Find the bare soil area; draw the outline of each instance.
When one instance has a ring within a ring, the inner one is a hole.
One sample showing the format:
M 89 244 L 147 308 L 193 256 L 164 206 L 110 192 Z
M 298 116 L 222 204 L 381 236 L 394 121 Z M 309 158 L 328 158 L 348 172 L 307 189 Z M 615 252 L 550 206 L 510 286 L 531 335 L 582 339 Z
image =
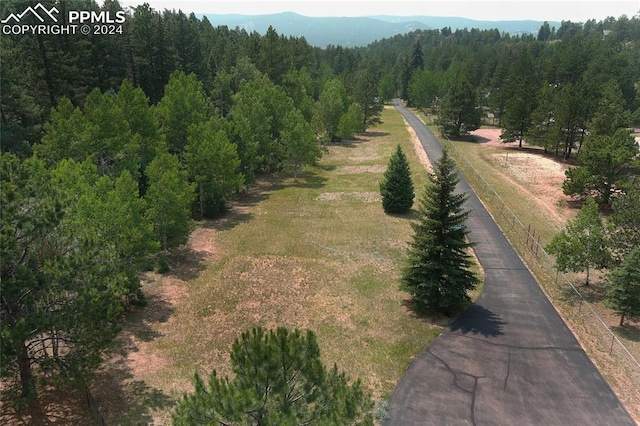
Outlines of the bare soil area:
M 491 129 L 479 129 L 471 133 L 481 145 L 482 147 L 487 148 L 486 157 L 496 167 L 501 167 L 504 174 L 524 193 L 533 200 L 545 211 L 556 220 L 563 222 L 570 218 L 574 217 L 577 211 L 572 205 L 571 198 L 565 195 L 562 190 L 562 184 L 565 178 L 565 172 L 570 166 L 558 158 L 545 154 L 542 149 L 524 144 L 522 150 L 518 146 L 518 142 L 505 143 L 500 139 L 501 129 L 489 128 Z

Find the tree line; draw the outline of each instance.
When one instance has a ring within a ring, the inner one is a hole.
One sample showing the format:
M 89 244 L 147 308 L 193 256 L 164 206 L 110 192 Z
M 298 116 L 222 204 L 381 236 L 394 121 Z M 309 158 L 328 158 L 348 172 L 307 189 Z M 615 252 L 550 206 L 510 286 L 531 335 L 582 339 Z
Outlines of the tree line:
M 350 138 L 378 120 L 382 106 L 377 100 L 375 77 L 365 68 L 352 75 L 338 73 L 323 57 L 324 51 L 310 47 L 303 38 L 283 37 L 271 28 L 266 35 L 218 27 L 178 11 L 157 12 L 145 4 L 127 12 L 123 34 L 108 36 L 4 36 L 0 39 L 3 62 L 14 65 L 1 67 L 1 162 L 2 200 L 1 237 L 2 297 L 0 307 L 2 335 L 1 365 L 3 376 L 18 376 L 21 396 L 34 400 L 39 384 L 63 379 L 68 383 L 86 385 L 118 331 L 120 321 L 127 311 L 144 302 L 139 275 L 157 262 L 158 269 L 166 268 L 165 252 L 186 242 L 195 219 L 215 217 L 226 209 L 228 202 L 261 174 L 280 172 L 299 178 L 303 166 L 319 160 L 325 143 Z M 57 9 L 123 10 L 117 1 L 105 1 L 101 7 L 94 3 L 56 2 Z M 3 17 L 23 6 L 21 2 L 2 2 Z M 49 8 L 54 2 L 41 2 Z
M 438 114 L 444 133 L 457 138 L 478 127 L 482 118 L 493 117 L 493 123 L 503 128 L 502 139 L 540 146 L 549 152 L 567 159 L 580 149 L 590 134 L 613 135 L 618 129 L 640 124 L 640 92 L 638 88 L 640 64 L 640 17 L 622 17 L 600 21 L 590 20 L 584 23 L 564 21 L 558 30 L 543 24 L 538 34 L 516 35 L 502 34 L 496 30 L 460 29 L 452 32 L 450 28 L 418 31 L 378 42 L 360 50 L 364 57 L 375 57 L 380 67 L 380 94 L 385 99 L 397 94 L 415 107 L 431 109 Z
M 380 121 L 382 101 L 400 96 L 416 107 L 435 109 L 445 132 L 456 137 L 473 129 L 490 110 L 505 129 L 505 137 L 525 140 L 567 157 L 589 143 L 589 134 L 615 138 L 617 130 L 638 121 L 640 21 L 635 17 L 577 24 L 565 21 L 559 30 L 542 27 L 538 36 L 500 34 L 497 30 L 439 30 L 419 31 L 374 43 L 364 48 L 311 47 L 304 38 L 284 37 L 271 27 L 266 34 L 213 26 L 205 19 L 173 10 L 156 11 L 146 4 L 127 10 L 122 35 L 4 35 L 0 39 L 3 66 L 0 70 L 0 147 L 2 151 L 1 285 L 2 375 L 19 375 L 22 396 L 34 396 L 38 380 L 61 377 L 85 384 L 118 331 L 119 322 L 128 309 L 144 302 L 139 276 L 167 251 L 186 242 L 195 219 L 214 217 L 224 211 L 230 200 L 263 173 L 284 172 L 298 180 L 305 164 L 312 164 L 322 156 L 324 143 L 346 139 Z M 123 11 L 117 0 L 102 3 L 46 0 L 40 3 L 63 10 Z M 0 15 L 23 9 L 23 1 L 2 1 Z M 594 192 L 594 184 L 574 176 L 571 184 Z

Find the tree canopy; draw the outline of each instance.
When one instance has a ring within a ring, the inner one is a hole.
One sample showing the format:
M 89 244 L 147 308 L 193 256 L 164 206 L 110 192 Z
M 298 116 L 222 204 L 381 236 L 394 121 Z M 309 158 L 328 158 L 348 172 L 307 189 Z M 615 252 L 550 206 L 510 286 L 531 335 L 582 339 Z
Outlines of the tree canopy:
M 625 129 L 621 129 L 612 135 L 596 135 L 587 139 L 577 157 L 578 166 L 567 170 L 563 188 L 565 194 L 583 197 L 594 196 L 603 204 L 609 204 L 612 196 L 616 191 L 623 190 L 633 176 L 640 170 L 639 147 L 632 135 Z
M 319 347 L 314 333 L 308 330 L 304 333 L 299 330 L 289 331 L 283 327 L 268 331 L 259 327 L 244 332 L 234 343 L 230 354 L 234 378 L 218 377 L 215 369 L 206 383 L 197 372 L 194 380 L 195 392 L 185 396 L 173 413 L 173 420 L 176 425 L 211 424 L 295 425 L 304 424 L 341 425 L 349 424 L 360 425 L 373 425 L 372 412 L 372 402 L 368 394 L 363 390 L 359 380 L 351 383 L 348 377 L 335 366 L 328 370 L 321 361 Z
M 584 205 L 574 220 L 568 222 L 564 230 L 554 236 L 551 242 L 545 247 L 548 252 L 556 256 L 556 265 L 559 270 L 564 272 L 568 271 L 579 272 L 586 271 L 586 284 L 589 284 L 590 268 L 604 269 L 609 263 L 609 253 L 607 249 L 607 242 L 604 224 L 600 215 L 597 204 L 593 198 L 589 198 Z
M 5 66 L 0 69 L 0 146 L 3 170 L 2 183 L 2 373 L 21 375 L 25 395 L 40 378 L 58 376 L 87 380 L 112 338 L 128 303 L 141 302 L 140 274 L 159 254 L 187 241 L 194 220 L 219 214 L 233 198 L 265 173 L 291 172 L 296 179 L 324 153 L 321 143 L 350 139 L 379 121 L 382 102 L 397 96 L 420 108 L 432 108 L 446 134 L 459 137 L 480 126 L 480 118 L 493 113 L 505 130 L 505 137 L 544 147 L 546 151 L 568 158 L 577 153 L 579 166 L 568 173 L 566 191 L 581 198 L 594 196 L 613 207 L 611 241 L 615 263 L 619 265 L 637 243 L 632 174 L 637 173 L 637 149 L 622 128 L 640 125 L 640 18 L 636 17 L 578 23 L 566 21 L 558 28 L 543 25 L 537 35 L 502 33 L 495 29 L 429 29 L 385 39 L 359 49 L 341 46 L 313 47 L 303 37 L 285 37 L 271 27 L 266 34 L 212 25 L 208 19 L 174 10 L 154 10 L 148 3 L 125 10 L 117 1 L 85 3 L 87 12 L 118 11 L 126 15 L 122 33 L 97 38 L 77 34 L 25 37 L 18 34 L 2 34 L 0 48 Z M 21 1 L 8 0 L 1 3 L 2 17 L 23 8 Z M 415 259 L 428 252 L 420 237 L 415 240 Z M 463 299 L 447 295 L 445 304 Z M 418 284 L 415 298 L 426 294 Z M 438 296 L 428 302 L 441 306 Z

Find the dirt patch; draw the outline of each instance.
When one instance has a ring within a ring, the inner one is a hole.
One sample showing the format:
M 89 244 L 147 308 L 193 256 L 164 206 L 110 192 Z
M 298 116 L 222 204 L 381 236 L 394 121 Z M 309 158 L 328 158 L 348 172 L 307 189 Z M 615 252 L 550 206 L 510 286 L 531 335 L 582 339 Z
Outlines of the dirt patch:
M 383 173 L 386 171 L 387 167 L 383 165 L 374 165 L 372 166 L 345 166 L 337 168 L 335 171 L 338 174 L 351 174 L 372 173 Z
M 504 142 L 500 137 L 502 130 L 500 129 L 491 128 L 487 129 L 478 129 L 469 133 L 475 137 L 476 141 L 483 144 L 484 146 L 503 147 L 511 147 L 518 146 L 519 143 L 517 141 L 513 142 Z
M 407 130 L 410 135 L 411 140 L 414 147 L 415 152 L 420 162 L 426 169 L 429 173 L 433 173 L 433 169 L 431 164 L 425 151 L 415 131 L 411 125 L 405 120 L 404 121 Z
M 351 193 L 343 192 L 333 192 L 329 193 L 324 193 L 319 195 L 315 200 L 322 201 L 332 201 L 353 200 L 364 201 L 362 202 L 369 203 L 377 202 L 381 201 L 381 196 L 379 193 L 371 192 L 355 192 Z
M 565 178 L 565 172 L 570 166 L 557 159 L 545 155 L 543 151 L 534 147 L 528 147 L 518 150 L 518 142 L 504 143 L 500 140 L 501 129 L 479 129 L 470 133 L 476 137 L 480 145 L 487 149 L 486 158 L 505 175 L 524 193 L 528 194 L 528 198 L 532 200 L 559 222 L 563 222 L 576 214 L 575 210 L 568 207 L 571 199 L 562 192 L 562 184 Z
M 217 247 L 216 243 L 217 233 L 215 229 L 208 228 L 205 223 L 205 226 L 196 228 L 191 235 L 188 244 L 191 250 L 195 252 L 207 255 L 213 255 L 217 253 Z

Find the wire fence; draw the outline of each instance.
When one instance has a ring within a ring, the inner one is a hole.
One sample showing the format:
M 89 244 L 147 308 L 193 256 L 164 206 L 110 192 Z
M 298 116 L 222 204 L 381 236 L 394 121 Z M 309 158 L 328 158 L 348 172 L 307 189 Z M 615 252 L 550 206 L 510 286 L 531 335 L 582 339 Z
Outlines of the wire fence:
M 494 219 L 536 277 L 541 286 L 552 300 L 560 302 L 560 312 L 574 333 L 580 335 L 581 343 L 605 376 L 619 382 L 629 383 L 634 388 L 635 404 L 640 400 L 640 363 L 637 359 L 601 317 L 593 306 L 565 274 L 559 273 L 556 267 L 554 258 L 546 252 L 540 241 L 540 235 L 529 225 L 523 224 L 505 201 L 464 157 L 453 142 L 447 139 L 443 142 L 469 184 L 473 186 L 478 196 L 487 207 Z

